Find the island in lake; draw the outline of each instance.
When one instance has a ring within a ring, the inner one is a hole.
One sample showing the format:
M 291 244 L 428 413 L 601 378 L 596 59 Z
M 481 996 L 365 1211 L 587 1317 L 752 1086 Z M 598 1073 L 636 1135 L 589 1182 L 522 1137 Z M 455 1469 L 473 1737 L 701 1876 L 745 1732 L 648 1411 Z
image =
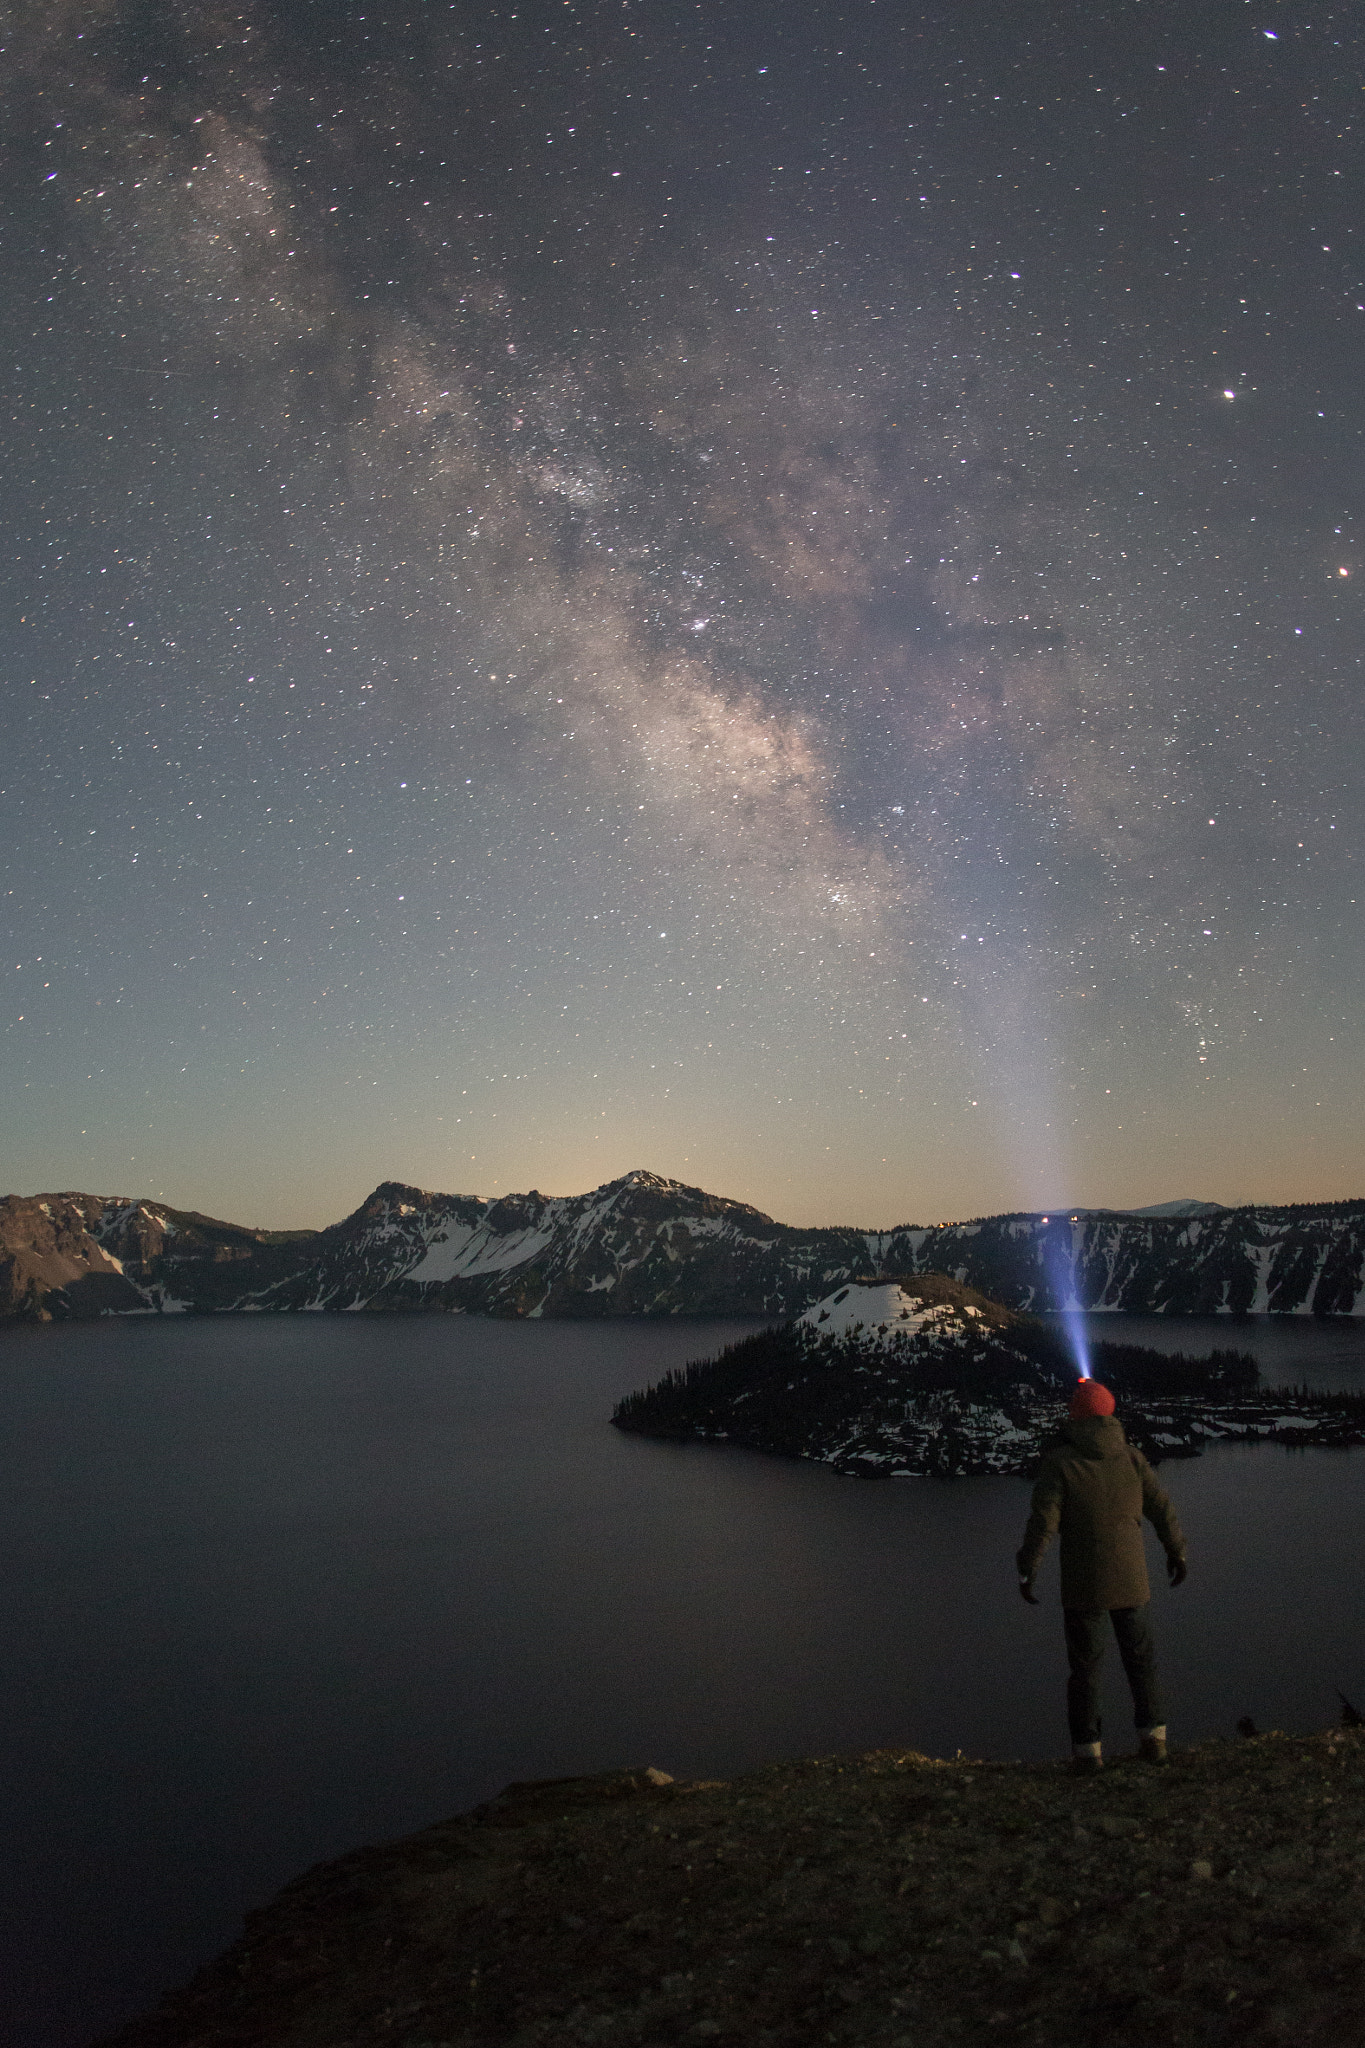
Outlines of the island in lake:
M 1044 1442 L 1061 1427 L 1078 1374 L 1076 1361 L 1059 1331 L 941 1274 L 854 1279 L 779 1328 L 757 1333 L 622 1399 L 611 1418 L 621 1430 L 666 1439 L 723 1442 L 820 1462 L 852 1475 L 887 1478 L 1032 1473 Z M 1126 1434 L 1152 1459 L 1198 1455 L 1209 1442 L 1271 1440 L 1300 1445 L 1343 1446 L 1365 1443 L 1365 1397 L 1261 1388 L 1255 1358 L 1228 1348 L 1195 1358 L 1105 1340 L 1091 1346 L 1091 1372 L 1118 1396 Z

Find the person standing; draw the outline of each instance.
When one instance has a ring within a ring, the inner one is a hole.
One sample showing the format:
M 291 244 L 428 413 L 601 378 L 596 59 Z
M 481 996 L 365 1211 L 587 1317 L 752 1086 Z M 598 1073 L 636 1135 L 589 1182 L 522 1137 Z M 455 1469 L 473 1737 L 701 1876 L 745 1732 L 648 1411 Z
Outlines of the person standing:
M 1017 1560 L 1020 1594 L 1029 1605 L 1040 1604 L 1033 1589 L 1038 1567 L 1053 1536 L 1060 1534 L 1061 1590 L 1069 1668 L 1067 1699 L 1074 1771 L 1099 1771 L 1103 1763 L 1098 1683 L 1108 1624 L 1112 1625 L 1132 1695 L 1142 1760 L 1159 1766 L 1167 1761 L 1166 1726 L 1157 1675 L 1149 1612 L 1150 1591 L 1143 1540 L 1143 1516 L 1152 1522 L 1165 1551 L 1170 1584 L 1180 1586 L 1187 1576 L 1185 1541 L 1172 1503 L 1142 1452 L 1127 1443 L 1110 1390 L 1085 1377 L 1075 1391 L 1062 1437 L 1044 1450 L 1032 1496 L 1031 1511 Z

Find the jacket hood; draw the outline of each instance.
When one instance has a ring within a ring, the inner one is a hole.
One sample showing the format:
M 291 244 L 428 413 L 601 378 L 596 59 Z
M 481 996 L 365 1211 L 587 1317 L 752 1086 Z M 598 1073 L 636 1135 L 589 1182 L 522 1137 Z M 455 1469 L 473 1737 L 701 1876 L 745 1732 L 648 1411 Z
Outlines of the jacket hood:
M 1127 1446 L 1122 1426 L 1115 1416 L 1085 1418 L 1065 1423 L 1065 1434 L 1069 1442 L 1086 1457 L 1099 1460 L 1121 1456 Z

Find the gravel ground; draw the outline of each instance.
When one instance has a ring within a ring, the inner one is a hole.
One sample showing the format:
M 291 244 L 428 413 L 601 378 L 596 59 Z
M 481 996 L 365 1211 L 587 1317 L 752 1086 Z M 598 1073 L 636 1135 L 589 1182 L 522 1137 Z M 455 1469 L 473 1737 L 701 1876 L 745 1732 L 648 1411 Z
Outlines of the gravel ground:
M 538 2048 L 555 2043 L 650 2048 L 688 2042 L 783 2048 L 826 2043 L 912 2048 L 1004 2041 L 1072 2048 L 1209 2048 L 1222 2044 L 1316 2044 L 1363 2048 L 1365 2027 L 1365 1732 L 1348 1729 L 1305 1738 L 1274 1734 L 1174 1751 L 1166 1771 L 1119 1759 L 1095 1779 L 1073 1779 L 1063 1766 L 936 1760 L 896 1751 L 774 1766 L 729 1783 L 653 1783 L 658 1771 L 512 1787 L 487 1806 L 392 1845 L 362 1850 L 305 1875 L 249 1921 L 243 1939 L 157 2012 L 114 2035 L 117 2048 L 370 2048 Z

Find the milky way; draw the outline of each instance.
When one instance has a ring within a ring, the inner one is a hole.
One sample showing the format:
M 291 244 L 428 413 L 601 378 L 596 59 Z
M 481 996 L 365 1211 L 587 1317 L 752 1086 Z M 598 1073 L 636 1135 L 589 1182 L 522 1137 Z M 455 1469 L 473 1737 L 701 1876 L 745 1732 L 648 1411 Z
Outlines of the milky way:
M 1365 489 L 1359 19 L 1354 10 L 951 7 L 683 5 L 620 5 L 18 8 L 7 22 L 3 759 L 5 991 L 0 1023 L 6 1185 L 142 1192 L 263 1223 L 327 1221 L 387 1174 L 450 1190 L 578 1189 L 639 1164 L 747 1198 L 793 1221 L 914 1222 L 1050 1201 L 1312 1199 L 1357 1193 L 1362 1084 L 1360 497 Z

